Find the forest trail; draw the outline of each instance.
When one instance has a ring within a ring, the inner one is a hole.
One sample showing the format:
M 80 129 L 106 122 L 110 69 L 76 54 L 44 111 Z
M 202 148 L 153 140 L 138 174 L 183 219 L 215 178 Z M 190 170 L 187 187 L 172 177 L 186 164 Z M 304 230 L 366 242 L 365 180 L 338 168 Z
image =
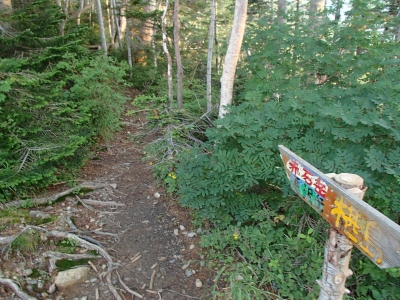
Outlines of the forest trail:
M 198 228 L 192 228 L 189 212 L 178 205 L 177 200 L 170 197 L 162 187 L 156 185 L 148 161 L 143 161 L 143 146 L 152 140 L 148 135 L 140 144 L 132 142 L 129 137 L 142 129 L 145 117 L 136 115 L 132 117 L 123 117 L 124 126 L 111 141 L 99 143 L 95 154 L 88 161 L 82 170 L 81 181 L 99 182 L 108 186 L 85 194 L 79 194 L 74 197 L 68 197 L 63 201 L 58 202 L 51 207 L 37 207 L 36 210 L 45 210 L 49 214 L 58 215 L 57 221 L 44 227 L 48 230 L 70 231 L 67 224 L 61 222 L 62 216 L 69 215 L 78 229 L 87 232 L 98 230 L 115 235 L 89 235 L 101 243 L 110 255 L 123 282 L 132 290 L 142 295 L 144 299 L 162 299 L 166 300 L 181 299 L 209 299 L 209 292 L 213 283 L 213 277 L 200 253 Z M 54 277 L 44 282 L 43 290 L 28 293 L 38 299 L 55 299 L 78 300 L 98 299 L 116 299 L 108 287 L 106 280 L 99 275 L 106 270 L 106 259 L 92 260 L 94 265 L 86 281 L 63 290 L 49 293 L 48 289 Z M 31 257 L 25 257 L 23 264 L 17 257 L 11 257 L 8 262 L 3 262 L 3 271 L 8 268 L 14 269 L 19 267 L 23 269 L 34 268 L 37 257 L 50 250 L 42 245 Z M 112 282 L 122 299 L 139 299 L 126 292 L 119 282 L 117 273 L 113 270 L 111 277 Z M 95 205 L 92 200 L 110 204 L 115 201 L 118 205 Z M 77 205 L 80 197 L 87 205 Z M 46 262 L 41 258 L 41 265 Z M 59 192 L 61 187 L 57 187 Z

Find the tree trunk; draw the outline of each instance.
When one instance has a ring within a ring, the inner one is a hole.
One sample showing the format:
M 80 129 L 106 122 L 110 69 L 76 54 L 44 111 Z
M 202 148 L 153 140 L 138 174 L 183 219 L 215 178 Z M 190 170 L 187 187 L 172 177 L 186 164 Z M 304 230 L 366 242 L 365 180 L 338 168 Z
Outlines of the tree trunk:
M 166 23 L 166 16 L 169 4 L 169 0 L 166 0 L 165 8 L 161 19 L 162 31 L 162 40 L 163 50 L 167 58 L 168 66 L 167 72 L 168 86 L 168 93 L 170 105 L 170 107 L 172 107 L 173 101 L 173 91 L 172 70 L 172 60 L 167 47 Z
M 81 13 L 83 9 L 84 5 L 84 0 L 79 0 L 78 5 L 78 10 L 77 15 L 76 24 L 79 26 L 81 22 Z
M 118 43 L 118 48 L 122 48 L 121 40 L 121 36 L 119 20 L 117 15 L 116 13 L 117 9 L 116 0 L 111 0 L 111 5 L 113 12 L 114 21 L 115 27 L 115 32 L 113 32 L 113 36 L 114 35 L 116 34 Z
M 109 0 L 105 0 L 107 15 L 108 32 L 108 33 L 110 37 L 110 42 L 111 44 L 112 32 L 111 22 L 110 7 Z
M 235 5 L 235 12 L 232 31 L 228 47 L 222 74 L 221 81 L 221 98 L 219 112 L 219 118 L 223 118 L 224 115 L 228 112 L 226 106 L 232 104 L 233 92 L 234 79 L 236 71 L 236 68 L 239 57 L 245 29 L 248 3 L 248 0 L 236 0 Z
M 286 24 L 285 14 L 286 16 L 286 0 L 278 0 L 278 4 L 277 17 L 278 23 L 284 24 L 285 22 Z
M 100 36 L 102 48 L 104 52 L 104 55 L 107 56 L 107 47 L 105 34 L 103 20 L 102 14 L 102 10 L 100 0 L 96 0 L 96 6 L 98 19 L 98 23 L 100 32 Z
M 114 10 L 110 1 L 111 0 L 105 0 L 106 2 L 107 8 L 108 26 L 109 33 L 110 37 L 110 44 L 113 48 L 113 46 L 115 42 L 115 23 L 114 14 Z
M 175 54 L 177 66 L 177 97 L 178 109 L 182 109 L 182 84 L 183 70 L 180 52 L 180 46 L 179 29 L 180 25 L 179 20 L 179 0 L 175 0 L 174 3 L 174 42 Z
M 154 25 L 153 19 L 149 19 L 145 21 L 144 21 L 141 29 L 140 34 L 141 39 L 145 45 L 149 45 L 151 42 L 153 37 Z M 149 0 L 145 6 L 143 8 L 143 12 L 145 13 L 149 13 L 153 12 L 156 8 L 156 1 L 154 0 Z
M 329 230 L 329 235 L 326 243 L 324 260 L 323 273 L 322 279 L 317 281 L 321 288 L 320 294 L 318 300 L 341 300 L 344 294 L 350 293 L 345 287 L 346 279 L 354 273 L 349 269 L 349 265 L 353 244 L 347 237 L 339 233 L 335 228 L 331 227 Z M 358 198 L 363 199 L 366 189 L 363 185 L 363 180 L 359 175 L 343 173 L 338 175 L 334 174 L 326 174 Z
M 122 3 L 122 5 L 120 9 L 120 34 L 121 40 L 123 40 L 126 34 L 127 26 L 126 10 L 128 5 L 127 0 L 123 0 Z
M 129 27 L 126 32 L 126 41 L 127 47 L 128 63 L 130 71 L 130 78 L 132 78 L 133 72 L 132 74 L 133 67 L 132 58 L 132 54 L 130 40 L 130 32 Z
M 210 112 L 212 109 L 212 87 L 211 82 L 212 76 L 211 78 L 212 70 L 212 64 L 213 48 L 213 44 L 215 36 L 215 22 L 216 16 L 215 18 L 216 13 L 215 6 L 215 0 L 211 0 L 211 6 L 209 36 L 208 52 L 207 63 L 207 71 L 206 80 L 207 90 L 206 94 L 207 102 L 207 112 Z
M 63 36 L 64 36 L 64 32 L 67 20 L 68 20 L 68 8 L 69 0 L 64 0 L 64 4 L 63 11 L 65 16 L 63 21 L 62 22 L 60 26 L 60 35 Z

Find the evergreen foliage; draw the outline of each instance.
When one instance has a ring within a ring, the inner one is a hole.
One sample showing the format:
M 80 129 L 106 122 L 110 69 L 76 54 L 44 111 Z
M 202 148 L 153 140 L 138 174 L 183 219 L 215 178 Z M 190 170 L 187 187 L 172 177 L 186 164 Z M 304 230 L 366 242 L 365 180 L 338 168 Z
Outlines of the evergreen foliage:
M 58 27 L 64 16 L 59 13 L 59 8 L 45 0 L 29 1 L 25 7 L 17 8 L 8 24 L 10 31 L 0 33 L 0 56 L 0 201 L 4 202 L 13 197 L 23 197 L 35 190 L 70 175 L 72 171 L 81 167 L 94 143 L 99 137 L 110 138 L 119 127 L 119 118 L 126 100 L 122 93 L 124 87 L 127 65 L 88 52 L 83 46 L 89 32 L 87 27 L 72 28 L 63 36 L 58 36 Z

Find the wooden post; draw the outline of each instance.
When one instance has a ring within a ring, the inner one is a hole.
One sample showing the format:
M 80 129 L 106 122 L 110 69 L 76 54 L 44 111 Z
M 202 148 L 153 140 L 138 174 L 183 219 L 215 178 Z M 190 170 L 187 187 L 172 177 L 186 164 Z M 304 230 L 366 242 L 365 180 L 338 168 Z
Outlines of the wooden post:
M 338 300 L 342 299 L 344 294 L 347 294 L 351 292 L 345 287 L 346 279 L 354 273 L 349 269 L 349 265 L 353 243 L 345 236 L 341 234 L 332 226 L 331 226 L 328 232 L 328 238 L 326 242 L 322 279 L 317 281 L 321 288 L 320 294 L 318 300 Z M 359 198 L 363 199 L 366 189 L 363 185 L 363 179 L 358 175 L 346 173 L 338 174 L 326 174 L 326 176 L 332 179 L 344 188 Z

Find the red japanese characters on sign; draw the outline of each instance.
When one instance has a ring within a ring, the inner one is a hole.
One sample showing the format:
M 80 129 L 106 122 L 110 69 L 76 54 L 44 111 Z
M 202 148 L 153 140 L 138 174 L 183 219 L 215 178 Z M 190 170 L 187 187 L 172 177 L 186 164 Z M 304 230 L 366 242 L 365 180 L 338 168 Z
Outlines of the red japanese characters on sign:
M 349 192 L 323 173 L 283 146 L 279 146 L 286 173 L 292 188 L 298 195 L 312 207 L 337 230 L 345 236 L 380 268 L 396 267 L 400 266 L 400 226 L 360 199 Z

